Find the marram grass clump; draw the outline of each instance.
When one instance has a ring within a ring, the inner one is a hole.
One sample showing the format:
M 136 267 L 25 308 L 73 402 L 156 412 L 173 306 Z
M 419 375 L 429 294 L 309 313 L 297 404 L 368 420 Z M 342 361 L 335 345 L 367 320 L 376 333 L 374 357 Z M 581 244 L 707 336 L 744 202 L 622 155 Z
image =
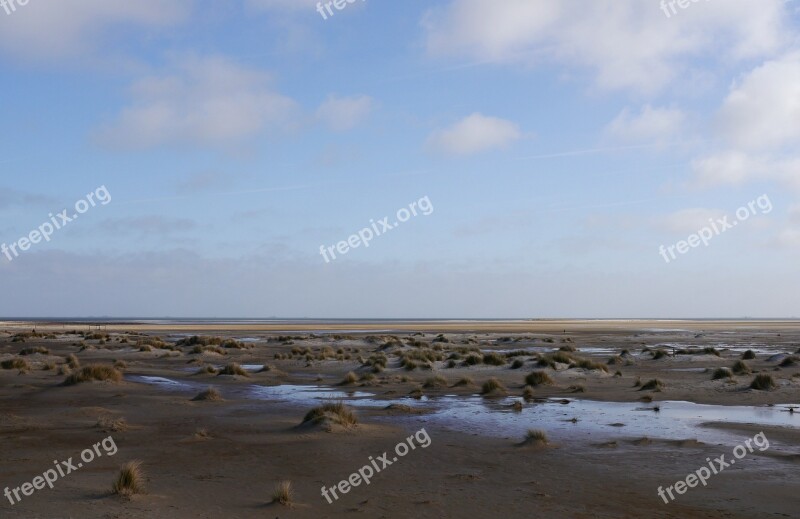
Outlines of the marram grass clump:
M 326 422 L 330 422 L 347 427 L 355 426 L 358 422 L 356 415 L 352 410 L 341 402 L 335 403 L 326 403 L 320 406 L 314 408 L 307 413 L 303 419 L 302 424 L 321 424 Z
M 482 386 L 481 394 L 485 395 L 489 395 L 502 393 L 506 393 L 507 391 L 504 385 L 496 378 L 492 377 L 485 382 Z
M 526 385 L 535 387 L 541 385 L 553 385 L 554 383 L 553 379 L 549 375 L 549 374 L 543 371 L 533 371 L 526 376 L 525 381 Z
M 217 389 L 213 387 L 208 388 L 197 395 L 191 400 L 195 401 L 222 401 L 223 397 L 222 396 Z
M 272 502 L 285 506 L 292 506 L 293 500 L 293 491 L 291 481 L 281 481 L 274 488 L 272 496 Z
M 777 388 L 777 384 L 771 375 L 767 374 L 758 374 L 753 380 L 750 385 L 750 389 L 761 390 L 765 390 L 769 391 Z
M 129 497 L 133 495 L 143 493 L 144 489 L 144 475 L 142 470 L 140 461 L 131 461 L 121 466 L 120 471 L 112 486 L 112 493 L 125 497 Z
M 122 381 L 123 377 L 122 373 L 112 366 L 108 365 L 93 364 L 84 367 L 68 376 L 64 381 L 64 385 L 73 385 L 81 383 L 96 381 L 109 381 L 117 383 Z

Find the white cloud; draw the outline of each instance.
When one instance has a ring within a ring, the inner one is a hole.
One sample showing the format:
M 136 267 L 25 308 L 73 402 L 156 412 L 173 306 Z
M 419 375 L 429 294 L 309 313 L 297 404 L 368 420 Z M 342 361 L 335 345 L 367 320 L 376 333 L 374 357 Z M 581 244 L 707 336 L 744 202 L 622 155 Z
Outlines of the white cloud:
M 784 0 L 729 0 L 694 4 L 671 19 L 667 19 L 656 1 L 628 0 L 506 0 L 502 2 L 487 2 L 483 0 L 451 0 L 446 6 L 430 9 L 421 22 L 426 32 L 426 44 L 429 54 L 436 57 L 451 56 L 475 60 L 536 65 L 548 59 L 594 71 L 598 86 L 608 89 L 631 89 L 648 92 L 659 90 L 679 77 L 690 73 L 688 59 L 699 56 L 721 57 L 735 60 L 761 56 L 779 49 L 791 41 L 791 34 L 787 27 L 788 9 Z
M 293 126 L 292 117 L 295 111 L 295 101 L 274 91 L 269 76 L 260 71 L 243 67 L 223 57 L 190 57 L 172 60 L 169 74 L 147 76 L 131 86 L 132 104 L 122 110 L 117 122 L 102 132 L 100 140 L 109 145 L 128 149 L 147 148 L 167 144 L 232 145 L 271 129 L 284 130 Z
M 9 17 L 3 11 L 0 34 L 0 49 L 16 57 L 59 58 L 87 53 L 96 48 L 102 48 L 101 37 L 109 35 L 112 28 L 130 26 L 138 30 L 170 26 L 186 20 L 191 10 L 192 0 L 161 0 L 139 1 L 117 0 L 34 0 L 23 6 L 18 6 L 16 11 Z
M 513 122 L 499 118 L 486 116 L 479 113 L 474 113 L 446 129 L 434 132 L 428 139 L 427 145 L 430 150 L 453 155 L 467 155 L 505 147 L 519 139 L 522 135 L 518 126 Z
M 694 184 L 701 187 L 713 187 L 719 185 L 737 185 L 752 181 L 775 181 L 800 191 L 800 154 L 797 149 L 800 142 L 800 53 L 792 53 L 765 62 L 735 82 L 717 114 L 715 129 L 721 141 L 721 148 L 693 161 Z
M 681 110 L 673 108 L 654 108 L 649 105 L 645 105 L 638 114 L 632 114 L 628 108 L 623 109 L 617 117 L 606 126 L 604 133 L 613 140 L 632 143 L 657 143 L 664 144 L 672 142 L 680 137 L 686 120 L 686 115 Z
M 747 149 L 777 149 L 789 144 L 797 145 L 800 140 L 800 53 L 793 53 L 778 59 L 768 61 L 755 69 L 734 85 L 726 99 L 717 117 L 717 122 L 719 129 L 732 145 Z
M 338 97 L 334 95 L 330 95 L 321 105 L 317 111 L 317 117 L 335 131 L 345 131 L 353 128 L 365 120 L 369 115 L 373 108 L 373 100 L 368 96 L 363 95 L 350 97 Z

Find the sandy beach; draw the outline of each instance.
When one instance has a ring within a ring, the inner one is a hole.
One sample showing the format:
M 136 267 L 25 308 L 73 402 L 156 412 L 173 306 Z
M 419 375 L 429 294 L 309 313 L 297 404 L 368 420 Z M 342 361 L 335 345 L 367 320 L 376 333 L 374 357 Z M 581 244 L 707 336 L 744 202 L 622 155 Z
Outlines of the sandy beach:
M 800 368 L 793 357 L 800 347 L 800 324 L 789 321 L 494 321 L 486 322 L 358 323 L 270 325 L 224 324 L 105 324 L 35 323 L 0 324 L 0 424 L 3 485 L 12 491 L 52 468 L 54 460 L 80 459 L 84 450 L 111 436 L 118 450 L 112 455 L 96 448 L 94 460 L 29 495 L 4 499 L 3 518 L 265 517 L 727 517 L 790 517 L 795 513 L 800 415 L 794 413 L 800 382 Z M 762 432 L 770 447 L 748 451 L 738 463 L 666 502 L 657 493 L 718 457 Z M 140 460 L 143 491 L 123 498 L 110 491 L 121 465 Z M 386 453 L 389 463 L 365 483 L 322 495 Z M 69 377 L 99 364 L 119 373 L 120 379 L 68 381 Z M 350 423 L 332 411 L 303 422 L 308 412 L 324 403 L 344 405 L 358 423 Z M 416 433 L 430 441 L 399 457 L 391 453 Z M 275 487 L 285 480 L 291 482 L 291 503 L 274 502 Z M 774 387 L 751 390 L 751 382 L 759 375 L 769 376 Z M 544 432 L 544 438 L 525 438 L 531 428 Z M 209 388 L 214 388 L 212 399 L 196 399 Z

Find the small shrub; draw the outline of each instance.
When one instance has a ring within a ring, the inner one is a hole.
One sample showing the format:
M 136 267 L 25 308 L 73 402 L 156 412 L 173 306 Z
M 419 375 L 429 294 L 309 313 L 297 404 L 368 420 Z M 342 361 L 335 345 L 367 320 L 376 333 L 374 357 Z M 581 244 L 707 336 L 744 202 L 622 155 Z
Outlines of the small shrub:
M 457 381 L 454 385 L 453 387 L 472 386 L 474 385 L 474 381 L 469 377 L 463 377 Z
M 511 369 L 518 369 L 523 367 L 524 365 L 524 361 L 520 359 L 515 359 L 512 364 L 511 367 Z
M 790 367 L 796 365 L 796 359 L 793 357 L 789 356 L 782 360 L 779 365 L 781 367 Z
M 742 359 L 745 360 L 752 360 L 756 358 L 756 353 L 751 350 L 746 350 L 742 355 Z

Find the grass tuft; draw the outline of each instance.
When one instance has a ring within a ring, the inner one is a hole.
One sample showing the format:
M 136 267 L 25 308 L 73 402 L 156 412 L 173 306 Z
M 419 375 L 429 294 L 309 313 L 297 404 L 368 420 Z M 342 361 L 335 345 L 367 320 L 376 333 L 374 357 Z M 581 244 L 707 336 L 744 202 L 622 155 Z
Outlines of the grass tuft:
M 554 385 L 554 381 L 546 372 L 542 371 L 534 371 L 526 376 L 525 381 L 526 385 L 532 386 L 547 385 Z
M 358 422 L 356 415 L 352 410 L 341 402 L 334 403 L 326 403 L 311 410 L 306 414 L 302 422 L 303 424 L 308 423 L 322 423 L 326 421 L 330 421 L 348 427 L 356 425 Z
M 727 379 L 733 378 L 733 373 L 730 369 L 722 367 L 724 368 L 719 368 L 714 371 L 712 376 L 712 380 Z
M 767 374 L 758 374 L 753 380 L 750 385 L 750 389 L 761 390 L 765 390 L 769 391 L 777 388 L 777 384 L 771 375 Z
M 443 388 L 447 388 L 448 384 L 447 380 L 442 376 L 438 375 L 427 379 L 423 385 L 424 388 L 434 389 Z
M 112 490 L 114 494 L 120 495 L 125 497 L 129 497 L 135 494 L 141 494 L 144 490 L 144 475 L 142 470 L 140 461 L 131 461 L 121 466 L 120 471 L 112 486 Z
M 526 433 L 523 445 L 533 445 L 542 446 L 548 444 L 548 439 L 546 434 L 544 431 L 537 429 L 529 429 Z
M 652 379 L 640 387 L 640 391 L 648 390 L 657 391 L 661 391 L 664 387 L 664 383 L 659 379 Z
M 30 366 L 25 359 L 17 358 L 12 358 L 0 362 L 0 367 L 7 370 L 16 369 L 24 371 L 30 370 Z
M 358 381 L 358 376 L 353 372 L 351 371 L 347 373 L 345 377 L 341 383 L 341 385 L 349 385 L 356 384 Z
M 750 374 L 752 371 L 748 364 L 742 360 L 738 360 L 732 367 L 733 372 L 740 375 Z
M 231 363 L 226 365 L 223 369 L 219 371 L 219 375 L 233 375 L 238 376 L 249 377 L 249 374 L 237 363 Z
M 64 385 L 73 385 L 86 382 L 101 381 L 121 382 L 123 379 L 122 373 L 112 366 L 107 365 L 93 364 L 82 368 L 78 371 L 71 374 L 64 380 Z
M 488 380 L 482 385 L 482 395 L 489 395 L 495 393 L 506 392 L 505 386 L 496 378 L 493 377 Z
M 208 388 L 197 395 L 191 400 L 195 401 L 221 401 L 223 400 L 222 396 L 217 389 L 213 387 Z
M 293 491 L 291 481 L 281 481 L 274 488 L 272 496 L 272 502 L 285 506 L 292 506 L 293 500 Z

